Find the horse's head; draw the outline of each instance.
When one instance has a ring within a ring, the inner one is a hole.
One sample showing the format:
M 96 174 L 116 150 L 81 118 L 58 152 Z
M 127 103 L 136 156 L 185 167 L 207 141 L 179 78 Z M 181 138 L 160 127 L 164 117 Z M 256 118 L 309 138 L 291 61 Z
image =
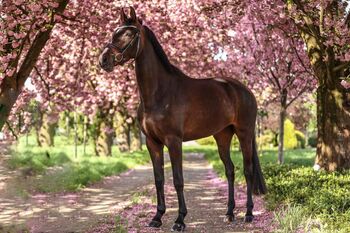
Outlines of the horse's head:
M 135 11 L 133 7 L 130 7 L 130 18 L 126 16 L 123 8 L 121 8 L 120 15 L 121 21 L 121 25 L 115 29 L 112 35 L 111 39 L 102 52 L 99 58 L 99 63 L 102 69 L 108 72 L 113 71 L 113 68 L 118 65 L 122 65 L 131 59 L 135 59 L 140 53 L 142 49 L 142 40 L 141 42 L 142 27 L 141 22 L 137 19 Z

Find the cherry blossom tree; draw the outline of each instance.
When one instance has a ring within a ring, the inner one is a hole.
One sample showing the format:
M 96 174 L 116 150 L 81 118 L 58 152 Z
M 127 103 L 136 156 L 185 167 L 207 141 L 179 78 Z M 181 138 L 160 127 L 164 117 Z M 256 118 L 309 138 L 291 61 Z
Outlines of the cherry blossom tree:
M 350 168 L 350 160 L 349 156 L 350 146 L 350 91 L 349 87 L 350 61 L 350 15 L 348 1 L 336 0 L 308 1 L 294 0 L 284 1 L 286 7 L 285 11 L 292 20 L 297 28 L 300 36 L 303 40 L 306 47 L 306 53 L 310 60 L 310 64 L 318 81 L 317 96 L 317 120 L 318 134 L 317 155 L 315 163 L 317 167 L 332 171 L 346 168 Z
M 9 1 L 5 0 L 1 2 L 0 29 L 0 41 L 2 42 L 0 46 L 0 57 L 1 61 L 0 68 L 0 128 L 1 130 L 9 115 L 11 110 L 17 99 L 42 50 L 49 38 L 52 30 L 55 24 L 55 17 L 62 14 L 68 3 L 68 0 L 59 0 L 55 1 L 49 0 L 44 0 L 39 2 L 35 1 L 25 1 L 21 0 Z
M 97 66 L 97 57 L 102 46 L 101 41 L 106 41 L 119 23 L 119 19 L 117 15 L 118 9 L 123 6 L 128 6 L 131 2 L 106 3 L 102 1 L 83 0 L 70 3 L 64 14 L 56 15 L 55 19 L 58 23 L 53 30 L 50 42 L 44 49 L 32 74 L 32 80 L 41 101 L 42 109 L 49 109 L 52 104 L 57 112 L 66 110 L 71 111 L 79 111 L 92 117 L 98 112 L 104 111 L 113 113 L 121 109 L 123 113 L 127 112 L 131 118 L 135 118 L 138 99 L 134 74 L 133 66 L 118 69 L 112 74 L 102 73 Z M 207 77 L 217 75 L 217 70 L 222 70 L 217 65 L 213 57 L 218 44 L 222 44 L 225 28 L 233 24 L 237 15 L 243 13 L 234 9 L 241 9 L 238 1 L 229 4 L 225 2 L 202 2 L 190 1 L 186 4 L 176 1 L 163 1 L 153 2 L 133 1 L 145 24 L 152 21 L 151 27 L 159 37 L 173 62 L 181 66 L 186 72 L 194 77 Z M 226 20 L 222 23 L 223 16 Z M 221 17 L 216 17 L 218 13 Z
M 255 4 L 251 3 L 247 9 L 246 14 L 241 20 L 235 29 L 234 42 L 236 46 L 232 52 L 238 68 L 243 70 L 243 76 L 247 79 L 248 85 L 254 89 L 257 96 L 262 92 L 268 93 L 259 104 L 277 101 L 280 107 L 279 114 L 279 137 L 278 158 L 279 164 L 284 162 L 283 150 L 284 136 L 284 123 L 287 113 L 287 109 L 291 104 L 305 93 L 313 90 L 316 84 L 314 76 L 310 67 L 308 59 L 304 51 L 304 45 L 302 40 L 297 37 L 297 30 L 288 18 L 279 11 L 274 11 L 267 13 L 258 9 L 277 6 L 271 2 L 271 5 Z
M 288 106 L 304 91 L 316 86 L 313 81 L 318 80 L 318 126 L 319 136 L 317 164 L 325 169 L 334 170 L 343 167 L 350 167 L 346 154 L 349 149 L 349 77 L 349 12 L 345 1 L 338 0 L 306 1 L 297 0 L 279 1 L 266 0 L 228 1 L 200 1 L 190 0 L 185 2 L 173 0 L 141 1 L 115 1 L 111 2 L 86 0 L 77 1 L 59 0 L 27 1 L 18 0 L 10 1 L 2 1 L 0 40 L 2 41 L 0 48 L 0 129 L 4 125 L 12 107 L 16 104 L 10 119 L 13 124 L 19 112 L 23 111 L 30 96 L 39 98 L 43 109 L 53 108 L 56 112 L 73 111 L 86 115 L 92 120 L 98 112 L 105 111 L 112 115 L 120 111 L 127 114 L 130 122 L 135 121 L 138 98 L 138 94 L 132 65 L 120 67 L 110 74 L 102 73 L 97 64 L 97 59 L 104 42 L 110 39 L 112 32 L 119 24 L 118 12 L 120 7 L 134 6 L 144 24 L 148 25 L 156 34 L 172 62 L 194 78 L 226 76 L 239 78 L 253 88 L 260 103 L 265 103 L 278 98 L 281 105 L 281 120 Z M 36 90 L 29 90 L 16 102 L 29 75 Z M 107 127 L 100 132 L 108 132 Z

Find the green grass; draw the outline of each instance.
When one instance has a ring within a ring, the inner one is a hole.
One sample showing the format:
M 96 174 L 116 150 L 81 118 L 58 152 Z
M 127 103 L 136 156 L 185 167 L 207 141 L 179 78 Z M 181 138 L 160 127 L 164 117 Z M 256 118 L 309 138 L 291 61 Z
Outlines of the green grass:
M 116 233 L 127 233 L 128 231 L 127 232 L 127 227 L 124 227 L 128 225 L 128 224 L 127 220 L 122 219 L 121 217 L 117 215 L 115 218 L 115 228 L 113 232 Z
M 77 157 L 74 156 L 74 145 L 70 145 L 64 137 L 57 136 L 55 139 L 55 146 L 48 149 L 41 148 L 36 146 L 35 137 L 31 135 L 27 146 L 25 137 L 20 138 L 19 143 L 12 148 L 12 155 L 9 161 L 9 166 L 13 169 L 21 169 L 22 171 L 36 175 L 33 184 L 37 191 L 46 192 L 75 191 L 90 184 L 100 180 L 106 176 L 115 175 L 134 167 L 139 164 L 143 164 L 149 161 L 149 156 L 147 151 L 140 151 L 129 153 L 120 153 L 116 147 L 113 147 L 112 157 L 98 157 L 94 155 L 94 147 L 88 144 L 85 157 L 83 154 L 83 146 L 79 144 L 78 149 Z M 50 153 L 50 158 L 47 157 L 46 152 Z
M 280 211 L 275 212 L 275 219 L 279 226 L 279 229 L 275 231 L 277 232 L 275 233 L 286 233 L 295 232 L 298 230 L 302 230 L 308 219 L 305 209 L 303 208 L 299 205 L 294 206 L 290 205 L 286 205 L 288 206 L 284 206 Z
M 277 164 L 277 150 L 264 150 L 259 157 L 262 167 L 268 188 L 268 193 L 265 197 L 266 203 L 271 210 L 276 210 L 277 215 L 282 217 L 276 217 L 276 220 L 280 227 L 279 232 L 293 232 L 297 229 L 303 228 L 307 232 L 350 232 L 350 171 L 336 172 L 314 171 L 312 167 L 314 163 L 315 149 L 298 149 L 285 151 L 285 164 L 281 166 Z M 212 164 L 214 169 L 221 177 L 225 177 L 224 167 L 217 153 L 216 147 L 212 146 L 204 146 L 196 149 L 191 147 L 185 150 L 192 151 L 203 152 L 208 161 Z M 235 165 L 236 182 L 240 183 L 245 182 L 243 174 L 242 157 L 241 153 L 235 150 L 230 154 Z M 279 210 L 282 206 L 282 212 Z
M 285 151 L 285 164 L 292 164 L 295 166 L 313 166 L 315 154 L 315 149 L 297 149 L 295 150 L 289 150 Z M 223 164 L 217 152 L 216 146 L 203 146 L 199 147 L 186 147 L 184 151 L 191 152 L 201 152 L 205 154 L 205 158 L 211 163 L 214 169 L 219 175 L 220 177 L 225 178 L 225 172 Z M 235 166 L 235 178 L 236 182 L 240 183 L 245 182 L 243 171 L 243 160 L 242 153 L 237 150 L 231 150 L 231 158 Z M 277 161 L 277 150 L 263 150 L 259 156 L 260 161 L 262 165 L 275 165 Z

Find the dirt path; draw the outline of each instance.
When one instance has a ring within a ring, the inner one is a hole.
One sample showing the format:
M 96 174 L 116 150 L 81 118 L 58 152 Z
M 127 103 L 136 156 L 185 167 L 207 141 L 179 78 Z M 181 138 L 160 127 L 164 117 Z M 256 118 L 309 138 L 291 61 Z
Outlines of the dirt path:
M 224 216 L 226 212 L 227 194 L 227 187 L 226 182 L 218 178 L 202 155 L 198 154 L 186 154 L 184 162 L 185 194 L 188 211 L 186 222 L 187 226 L 186 231 L 191 232 L 223 233 L 234 232 L 272 232 L 274 224 L 272 222 L 273 214 L 265 210 L 263 198 L 259 197 L 254 197 L 255 205 L 254 213 L 255 215 L 255 221 L 250 224 L 244 223 L 245 207 L 246 198 L 244 186 L 236 186 L 235 191 L 236 207 L 235 212 L 236 220 L 231 224 L 227 224 L 223 222 Z M 155 196 L 155 191 L 153 187 L 145 187 L 144 192 L 146 195 L 140 198 L 139 202 L 126 208 L 122 211 L 115 211 L 114 217 L 116 215 L 120 226 L 118 230 L 127 230 L 127 232 L 169 232 L 173 223 L 177 216 L 177 200 L 175 191 L 172 184 L 171 172 L 168 171 L 166 175 L 167 180 L 165 186 L 167 211 L 163 218 L 163 226 L 158 230 L 150 229 L 146 227 L 148 222 L 153 216 L 156 208 L 155 204 L 155 200 L 150 198 Z M 116 220 L 112 220 L 90 230 L 90 233 L 97 232 L 102 233 L 111 232 L 111 230 L 116 230 L 115 224 Z
M 120 175 L 107 178 L 103 181 L 76 193 L 61 193 L 52 195 L 37 194 L 25 199 L 6 195 L 6 185 L 0 188 L 0 232 L 20 232 L 24 229 L 32 233 L 47 232 L 59 233 L 78 232 L 116 232 L 116 225 L 121 225 L 120 229 L 127 228 L 127 232 L 154 232 L 154 230 L 145 227 L 155 211 L 155 196 L 152 167 L 148 165 L 139 167 Z M 187 232 L 264 232 L 268 232 L 272 215 L 264 210 L 262 198 L 255 198 L 255 209 L 256 221 L 252 224 L 244 224 L 243 219 L 245 208 L 245 192 L 243 187 L 236 187 L 236 222 L 231 225 L 226 225 L 222 221 L 226 208 L 227 197 L 226 188 L 226 182 L 220 181 L 202 155 L 196 154 L 185 155 L 184 163 L 185 191 L 188 209 L 188 215 L 186 219 L 187 227 Z M 155 232 L 169 232 L 177 213 L 177 202 L 172 183 L 171 173 L 169 167 L 166 170 L 166 192 L 167 212 L 163 218 L 163 227 Z M 11 175 L 7 169 L 0 166 L 0 181 Z

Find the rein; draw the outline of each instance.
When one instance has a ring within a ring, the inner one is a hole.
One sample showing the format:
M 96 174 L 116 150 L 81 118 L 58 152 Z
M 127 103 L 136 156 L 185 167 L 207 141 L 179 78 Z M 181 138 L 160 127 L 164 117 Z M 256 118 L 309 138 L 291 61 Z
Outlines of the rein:
M 137 48 L 134 60 L 138 57 L 139 53 L 140 45 L 140 31 L 136 26 L 130 25 L 125 25 L 127 26 L 123 26 L 116 28 L 115 32 L 117 32 L 122 29 L 127 28 L 132 28 L 137 30 L 137 32 L 132 39 L 124 49 L 119 49 L 112 41 L 106 45 L 107 48 L 111 48 L 112 50 L 114 49 L 120 52 L 120 53 L 114 56 L 115 57 L 115 61 L 118 63 L 124 60 L 124 53 L 133 45 L 135 40 L 137 39 L 138 40 L 137 44 Z

